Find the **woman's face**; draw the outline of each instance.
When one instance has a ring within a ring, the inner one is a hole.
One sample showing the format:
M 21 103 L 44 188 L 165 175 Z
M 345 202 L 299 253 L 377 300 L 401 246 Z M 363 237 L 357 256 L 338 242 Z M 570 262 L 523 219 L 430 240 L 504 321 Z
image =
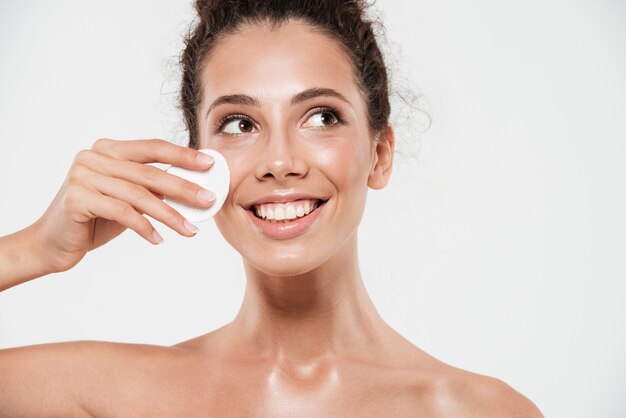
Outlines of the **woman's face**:
M 376 161 L 376 142 L 369 132 L 365 105 L 355 81 L 349 60 L 337 42 L 304 24 L 292 21 L 273 31 L 264 25 L 249 25 L 226 37 L 215 46 L 202 72 L 202 100 L 198 114 L 199 140 L 200 148 L 214 148 L 225 156 L 231 171 L 230 192 L 222 208 L 214 219 L 223 236 L 244 258 L 249 265 L 265 273 L 279 276 L 305 273 L 321 265 L 353 237 L 363 214 L 370 174 Z M 277 223 L 255 217 L 256 208 L 262 208 L 266 217 L 270 210 L 278 218 L 280 212 L 297 216 L 295 221 Z M 322 205 L 308 215 L 302 216 L 308 200 Z M 259 202 L 267 202 L 264 206 L 250 206 Z

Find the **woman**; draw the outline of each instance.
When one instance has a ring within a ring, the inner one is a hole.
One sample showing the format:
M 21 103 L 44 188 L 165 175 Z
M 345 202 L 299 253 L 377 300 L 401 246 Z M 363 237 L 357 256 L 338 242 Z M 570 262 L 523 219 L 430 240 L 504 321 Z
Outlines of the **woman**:
M 198 23 L 189 37 L 183 56 L 182 104 L 190 136 L 188 149 L 160 140 L 117 141 L 104 138 L 76 156 L 63 186 L 43 216 L 31 226 L 0 240 L 0 290 L 46 274 L 69 270 L 89 251 L 108 242 L 129 227 L 154 245 L 162 240 L 143 214 L 153 217 L 185 236 L 193 236 L 198 230 L 161 200 L 166 197 L 200 207 L 212 206 L 212 193 L 144 163 L 159 162 L 203 171 L 212 165 L 196 149 L 213 148 L 224 155 L 232 172 L 229 196 L 214 220 L 225 239 L 242 255 L 248 284 L 241 310 L 232 322 L 210 333 L 170 347 L 84 341 L 0 350 L 0 411 L 2 416 L 217 416 L 368 416 L 533 417 L 542 415 L 530 401 L 499 380 L 457 369 L 433 358 L 396 333 L 380 318 L 363 285 L 357 258 L 357 228 L 362 216 L 368 188 L 383 189 L 391 175 L 395 142 L 390 124 L 386 69 L 361 1 L 197 1 Z M 296 211 L 296 220 L 272 220 L 269 213 Z

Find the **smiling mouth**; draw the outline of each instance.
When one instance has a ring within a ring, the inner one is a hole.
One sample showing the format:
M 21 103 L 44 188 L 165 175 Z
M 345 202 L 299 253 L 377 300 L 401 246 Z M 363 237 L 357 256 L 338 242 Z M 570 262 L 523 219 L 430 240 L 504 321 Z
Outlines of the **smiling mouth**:
M 288 223 L 308 216 L 327 202 L 327 200 L 313 199 L 303 199 L 285 203 L 271 203 L 255 205 L 247 209 L 252 212 L 255 217 L 266 222 L 279 224 L 284 223 Z

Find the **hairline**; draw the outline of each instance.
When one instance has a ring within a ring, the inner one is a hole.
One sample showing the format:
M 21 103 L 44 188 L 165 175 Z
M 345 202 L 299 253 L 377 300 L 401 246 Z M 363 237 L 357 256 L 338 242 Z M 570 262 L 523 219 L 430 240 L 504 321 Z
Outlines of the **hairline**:
M 301 23 L 310 27 L 312 30 L 324 35 L 331 40 L 339 44 L 350 66 L 353 81 L 358 89 L 366 114 L 368 130 L 372 136 L 376 136 L 377 132 L 373 132 L 370 123 L 369 99 L 365 87 L 359 78 L 354 56 L 346 44 L 329 28 L 324 27 L 313 22 L 305 17 L 295 16 L 286 16 L 288 17 L 276 19 L 269 17 L 260 17 L 245 18 L 238 24 L 230 28 L 226 28 L 221 31 L 219 35 L 215 37 L 210 50 L 205 52 L 200 52 L 200 57 L 201 61 L 198 66 L 198 71 L 196 75 L 199 79 L 197 81 L 199 88 L 199 99 L 195 113 L 196 123 L 197 125 L 202 115 L 198 111 L 204 102 L 204 89 L 202 75 L 215 50 L 227 37 L 239 33 L 247 27 L 261 25 L 266 25 L 272 31 L 280 29 L 283 25 L 291 23 Z

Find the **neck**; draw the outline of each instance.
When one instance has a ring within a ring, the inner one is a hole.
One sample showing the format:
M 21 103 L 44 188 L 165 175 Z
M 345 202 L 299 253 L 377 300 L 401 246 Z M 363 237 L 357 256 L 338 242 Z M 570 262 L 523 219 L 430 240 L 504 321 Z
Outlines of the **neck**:
M 239 341 L 238 347 L 250 347 L 251 352 L 275 359 L 298 363 L 307 363 L 335 356 L 358 355 L 358 351 L 366 348 L 370 351 L 383 341 L 390 329 L 379 315 L 365 289 L 358 265 L 357 240 L 355 233 L 339 251 L 325 263 L 312 271 L 297 276 L 279 277 L 268 275 L 245 263 L 247 283 L 244 299 L 238 315 L 229 326 Z

